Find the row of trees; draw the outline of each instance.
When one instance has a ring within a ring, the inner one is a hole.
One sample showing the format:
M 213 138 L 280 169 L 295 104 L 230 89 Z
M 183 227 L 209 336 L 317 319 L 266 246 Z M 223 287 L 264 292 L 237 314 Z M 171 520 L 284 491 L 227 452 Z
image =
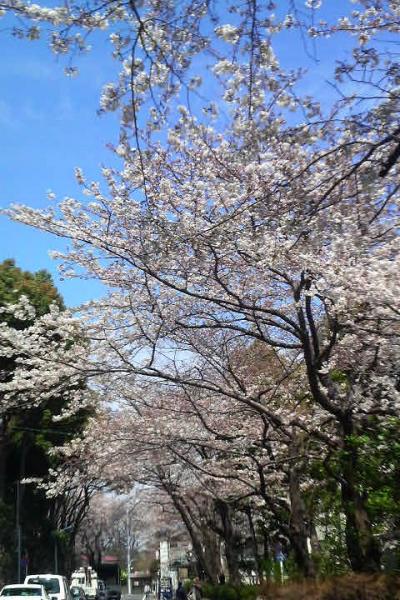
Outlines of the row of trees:
M 65 275 L 92 277 L 110 287 L 106 297 L 81 308 L 87 344 L 51 349 L 39 343 L 36 329 L 24 338 L 25 350 L 33 357 L 30 374 L 43 381 L 86 374 L 98 396 L 113 407 L 89 422 L 87 437 L 66 447 L 66 474 L 85 466 L 85 472 L 121 490 L 137 481 L 153 486 L 167 496 L 189 531 L 201 570 L 214 581 L 220 568 L 217 546 L 223 538 L 231 579 L 238 580 L 241 537 L 252 543 L 252 553 L 260 578 L 277 542 L 286 546 L 301 574 L 312 578 L 317 572 L 318 527 L 325 526 L 327 545 L 344 546 L 341 564 L 357 571 L 379 571 L 384 544 L 398 545 L 399 313 L 398 278 L 399 126 L 399 67 L 395 51 L 400 15 L 396 1 L 363 0 L 337 18 L 313 0 L 300 7 L 294 0 L 280 7 L 259 0 L 229 1 L 222 7 L 211 2 L 110 2 L 51 8 L 12 1 L 3 4 L 10 12 L 50 25 L 52 49 L 59 53 L 83 47 L 91 30 L 108 29 L 114 57 L 122 63 L 118 81 L 105 86 L 100 109 L 121 112 L 121 130 L 115 153 L 122 166 L 102 169 L 106 186 L 87 180 L 79 168 L 76 175 L 83 192 L 81 200 L 66 198 L 48 212 L 20 206 L 7 211 L 13 218 L 70 240 L 70 249 L 58 254 Z M 350 52 L 339 58 L 331 82 L 338 95 L 304 93 L 301 62 L 285 70 L 282 44 L 309 50 L 309 38 L 324 46 L 331 35 Z M 16 398 L 25 377 L 14 381 Z M 198 69 L 209 78 L 202 84 Z M 218 102 L 203 100 L 211 94 Z
M 243 570 L 255 571 L 261 581 L 270 572 L 278 547 L 282 547 L 291 570 L 307 576 L 342 572 L 350 568 L 353 548 L 355 533 L 361 548 L 369 550 L 379 565 L 382 547 L 398 545 L 398 446 L 395 442 L 399 426 L 398 418 L 389 418 L 383 421 L 370 417 L 347 441 L 349 451 L 337 442 L 334 424 L 326 423 L 323 430 L 312 436 L 304 428 L 304 415 L 310 403 L 295 392 L 292 419 L 303 426 L 277 424 L 230 397 L 224 400 L 196 391 L 178 392 L 175 386 L 173 390 L 161 388 L 154 390 L 135 388 L 135 402 L 130 401 L 116 413 L 107 413 L 92 420 L 73 467 L 83 464 L 92 477 L 106 482 L 115 489 L 125 491 L 138 482 L 152 489 L 150 502 L 164 505 L 167 521 L 176 512 L 182 519 L 191 538 L 200 573 L 215 582 L 222 569 L 220 548 L 222 544 L 231 580 L 238 583 Z M 361 497 L 356 503 L 344 505 L 342 472 L 350 459 L 357 462 L 353 481 Z M 265 362 L 258 376 L 267 379 L 271 363 Z M 362 562 L 358 570 L 374 570 L 374 563 Z M 352 522 L 345 511 L 351 510 L 359 530 L 351 529 Z M 106 450 L 100 455 L 93 443 L 94 438 Z
M 90 565 L 96 569 L 103 564 L 105 555 L 117 557 L 120 568 L 121 581 L 124 585 L 127 581 L 127 559 L 129 554 L 131 561 L 131 571 L 149 571 L 156 579 L 159 566 L 156 556 L 159 549 L 159 538 L 166 535 L 172 536 L 182 532 L 182 525 L 176 517 L 166 526 L 164 516 L 146 488 L 139 489 L 137 485 L 130 494 L 122 495 L 106 492 L 99 492 L 92 497 L 89 509 L 81 525 L 80 530 L 76 539 L 75 550 L 76 555 L 85 556 Z

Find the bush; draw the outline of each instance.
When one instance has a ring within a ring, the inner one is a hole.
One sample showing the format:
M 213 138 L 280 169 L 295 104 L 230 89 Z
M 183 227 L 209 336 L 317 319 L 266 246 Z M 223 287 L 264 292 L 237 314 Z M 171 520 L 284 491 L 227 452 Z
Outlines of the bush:
M 203 583 L 202 590 L 204 598 L 211 600 L 256 600 L 260 595 L 260 587 L 255 585 L 249 585 L 243 584 L 238 586 L 234 586 L 228 583 L 222 585 L 220 584 L 216 585 L 208 583 Z
M 239 600 L 238 592 L 237 591 L 234 587 L 229 585 L 230 584 L 225 584 L 217 586 L 218 590 L 217 600 Z
M 202 594 L 204 598 L 211 600 L 216 600 L 215 590 L 216 586 L 210 583 L 204 582 L 203 581 L 202 588 Z
M 207 583 L 204 583 L 202 587 L 203 596 L 211 600 L 241 600 L 237 590 L 235 587 L 228 584 L 219 585 L 215 585 Z
M 259 586 L 255 585 L 248 585 L 242 584 L 236 588 L 239 600 L 256 600 L 256 599 L 260 594 L 260 590 Z
M 193 584 L 192 580 L 189 579 L 184 581 L 183 586 L 186 593 L 189 593 L 191 589 Z
M 337 578 L 329 582 L 328 588 L 321 597 L 321 600 L 400 600 L 400 578 L 386 575 L 376 575 L 366 576 L 353 574 L 341 578 Z
M 400 577 L 395 575 L 380 574 L 368 575 L 350 573 L 345 575 L 318 581 L 307 581 L 289 582 L 282 584 L 266 580 L 261 586 L 243 584 L 239 586 L 233 586 L 228 583 L 223 585 L 217 585 L 203 582 L 202 589 L 204 598 L 211 600 L 257 600 L 257 598 L 264 600 L 400 600 Z
M 321 582 L 310 582 L 306 581 L 295 583 L 289 583 L 281 585 L 270 583 L 263 584 L 260 589 L 260 596 L 266 600 L 400 600 L 400 577 L 379 574 L 373 575 L 353 574 L 345 575 L 345 576 L 334 578 Z

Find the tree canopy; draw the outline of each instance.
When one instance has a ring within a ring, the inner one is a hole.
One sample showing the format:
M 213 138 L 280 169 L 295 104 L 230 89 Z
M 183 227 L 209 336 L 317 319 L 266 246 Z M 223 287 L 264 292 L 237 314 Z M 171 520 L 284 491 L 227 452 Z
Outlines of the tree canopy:
M 153 486 L 182 518 L 192 539 L 200 569 L 215 581 L 219 569 L 218 540 L 224 539 L 231 578 L 239 578 L 239 543 L 232 510 L 239 515 L 261 579 L 277 544 L 284 548 L 304 577 L 314 577 L 322 544 L 320 526 L 325 524 L 325 539 L 345 549 L 339 567 L 378 572 L 387 543 L 399 549 L 396 509 L 398 456 L 393 440 L 399 417 L 399 156 L 399 66 L 396 48 L 400 19 L 398 1 L 360 0 L 353 10 L 344 2 L 337 17 L 319 1 L 273 3 L 251 0 L 217 3 L 194 0 L 88 3 L 52 7 L 11 0 L 2 3 L 4 10 L 28 20 L 15 33 L 36 40 L 47 28 L 52 52 L 74 56 L 76 50 L 85 51 L 91 34 L 105 32 L 117 65 L 116 79 L 105 86 L 100 97 L 100 111 L 117 111 L 120 122 L 112 167 L 103 167 L 99 181 L 90 181 L 79 167 L 75 175 L 83 193 L 77 198 L 66 197 L 46 211 L 18 205 L 5 211 L 11 218 L 70 240 L 67 250 L 57 253 L 64 275 L 99 279 L 108 289 L 107 295 L 81 308 L 79 323 L 91 345 L 38 344 L 37 331 L 8 343 L 28 354 L 44 395 L 52 382 L 85 375 L 107 407 L 89 422 L 85 437 L 62 450 L 94 478 L 122 491 L 137 481 Z M 283 48 L 291 46 L 306 53 L 333 37 L 338 61 L 329 76 L 331 93 L 311 93 L 301 62 L 289 66 Z M 73 315 L 53 313 L 54 326 L 68 336 L 79 327 Z M 26 386 L 26 373 L 20 370 L 15 394 Z M 71 460 L 63 476 L 60 466 L 60 487 L 67 481 Z M 392 461 L 384 474 L 381 467 L 389 454 Z M 324 490 L 319 503 L 312 490 Z

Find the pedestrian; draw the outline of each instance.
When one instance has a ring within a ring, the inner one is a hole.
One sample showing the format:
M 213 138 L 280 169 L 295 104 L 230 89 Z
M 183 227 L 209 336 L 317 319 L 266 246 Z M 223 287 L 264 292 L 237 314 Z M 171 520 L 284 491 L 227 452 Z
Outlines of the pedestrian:
M 202 600 L 202 595 L 201 582 L 200 580 L 197 576 L 194 580 L 192 588 L 189 595 L 191 600 Z
M 150 600 L 151 592 L 150 586 L 147 583 L 144 587 L 144 593 L 143 600 Z
M 183 588 L 182 581 L 181 583 L 179 580 L 178 585 L 176 592 L 176 600 L 187 600 L 187 595 L 185 589 Z

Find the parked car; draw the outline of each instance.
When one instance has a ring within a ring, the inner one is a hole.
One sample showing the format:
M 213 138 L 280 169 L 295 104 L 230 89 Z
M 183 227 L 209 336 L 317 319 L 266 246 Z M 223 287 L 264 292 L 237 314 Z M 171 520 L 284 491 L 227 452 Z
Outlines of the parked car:
M 52 574 L 36 574 L 34 575 L 30 575 L 25 578 L 25 584 L 38 584 L 44 586 L 45 589 L 51 600 L 72 600 L 72 598 L 66 578 L 63 576 Z
M 73 600 L 87 600 L 87 599 L 86 595 L 82 587 L 77 586 L 71 586 L 70 588 L 70 592 Z
M 6 597 L 14 600 L 18 600 L 22 598 L 32 597 L 36 600 L 49 600 L 49 597 L 43 585 L 35 584 L 13 584 L 11 585 L 7 585 L 3 587 L 0 593 L 0 597 Z

